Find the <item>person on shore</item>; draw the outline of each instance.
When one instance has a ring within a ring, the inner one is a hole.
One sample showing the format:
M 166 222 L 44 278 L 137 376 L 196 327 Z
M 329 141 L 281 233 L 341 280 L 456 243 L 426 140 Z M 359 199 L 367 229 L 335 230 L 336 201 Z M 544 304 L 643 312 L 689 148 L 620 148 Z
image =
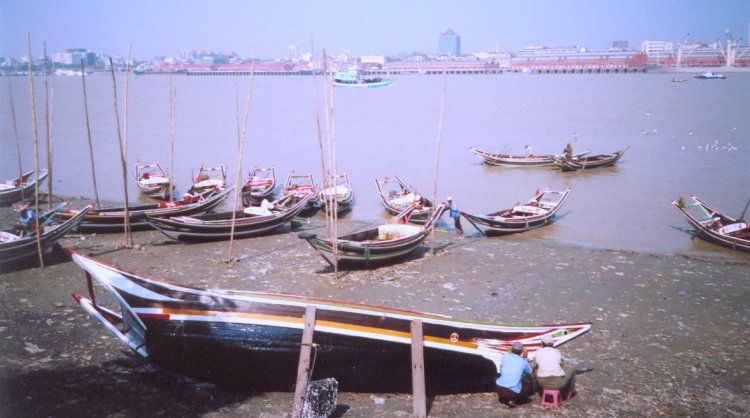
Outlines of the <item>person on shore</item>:
M 533 151 L 531 147 L 527 144 L 528 145 L 525 145 L 526 156 L 529 157 L 533 154 Z
M 500 376 L 496 381 L 496 390 L 499 402 L 511 407 L 528 402 L 528 399 L 533 392 L 531 377 L 532 369 L 529 363 L 525 357 L 525 351 L 522 344 L 517 341 L 512 344 L 511 352 L 504 354 L 501 360 Z
M 450 196 L 446 198 L 449 206 L 450 217 L 454 219 L 454 226 L 458 232 L 459 236 L 464 234 L 461 223 L 460 218 L 461 217 L 460 212 Z
M 559 390 L 563 400 L 575 395 L 575 369 L 571 367 L 563 368 L 562 363 L 563 360 L 560 351 L 554 347 L 553 340 L 548 334 L 542 337 L 542 348 L 535 352 L 534 365 L 536 385 L 540 392 L 544 389 Z

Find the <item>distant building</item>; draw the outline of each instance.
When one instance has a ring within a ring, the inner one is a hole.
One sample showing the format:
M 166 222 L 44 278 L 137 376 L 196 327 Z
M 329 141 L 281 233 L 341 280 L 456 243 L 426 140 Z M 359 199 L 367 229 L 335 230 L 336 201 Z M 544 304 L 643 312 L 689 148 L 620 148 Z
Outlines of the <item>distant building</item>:
M 612 49 L 622 50 L 626 50 L 631 48 L 629 46 L 629 41 L 623 40 L 616 40 L 618 41 L 613 41 L 612 45 Z
M 381 55 L 364 55 L 359 58 L 361 59 L 360 60 L 361 64 L 375 64 L 381 66 L 385 65 L 386 59 L 385 61 L 385 56 Z
M 453 57 L 457 57 L 461 55 L 460 36 L 455 32 L 451 29 L 449 29 L 440 35 L 438 41 L 438 55 L 443 56 Z
M 641 51 L 647 55 L 649 64 L 662 65 L 666 65 L 670 66 L 675 64 L 675 54 L 674 45 L 672 42 L 662 41 L 651 41 L 647 40 L 642 42 L 641 47 Z
M 80 65 L 81 60 L 84 60 L 84 64 L 93 65 L 88 62 L 92 59 L 89 57 L 89 53 L 86 49 L 78 48 L 69 49 L 63 53 L 56 53 L 52 54 L 52 61 L 57 64 L 70 65 Z M 95 55 L 93 58 L 95 62 Z

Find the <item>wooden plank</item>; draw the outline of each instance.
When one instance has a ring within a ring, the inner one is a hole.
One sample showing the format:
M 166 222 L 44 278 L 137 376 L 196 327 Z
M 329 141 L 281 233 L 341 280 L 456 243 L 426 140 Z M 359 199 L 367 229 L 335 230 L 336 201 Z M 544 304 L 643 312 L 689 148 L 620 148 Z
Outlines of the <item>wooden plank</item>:
M 304 318 L 304 324 L 299 363 L 298 366 L 298 372 L 294 397 L 294 404 L 292 417 L 297 418 L 301 416 L 302 409 L 304 402 L 310 370 L 310 359 L 315 322 L 316 310 L 315 306 L 307 306 Z
M 423 418 L 427 416 L 426 403 L 425 374 L 424 376 L 423 339 L 422 322 L 418 318 L 411 323 L 411 332 L 412 342 L 411 346 L 412 368 L 413 404 L 413 416 L 419 418 Z

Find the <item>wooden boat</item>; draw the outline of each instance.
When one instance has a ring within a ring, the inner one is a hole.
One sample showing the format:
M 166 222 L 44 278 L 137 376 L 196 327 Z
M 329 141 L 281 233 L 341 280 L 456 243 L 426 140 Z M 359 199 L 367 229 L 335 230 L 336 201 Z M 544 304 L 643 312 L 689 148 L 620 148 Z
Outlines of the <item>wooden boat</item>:
M 248 181 L 242 186 L 242 193 L 244 206 L 252 206 L 257 205 L 265 199 L 271 199 L 273 195 L 276 184 L 275 168 L 261 168 L 255 167 L 249 174 Z
M 354 200 L 354 191 L 347 174 L 343 173 L 327 179 L 322 190 L 319 192 L 318 199 L 322 206 L 323 210 L 329 213 L 335 199 L 337 213 L 343 213 L 351 209 L 351 206 Z
M 593 169 L 607 167 L 615 165 L 626 151 L 628 150 L 629 146 L 625 146 L 624 148 L 611 154 L 604 154 L 588 156 L 572 157 L 574 158 L 563 157 L 555 161 L 560 170 L 563 171 L 572 171 Z
M 301 216 L 308 217 L 314 215 L 320 208 L 320 203 L 317 199 L 317 195 L 318 189 L 311 173 L 301 174 L 302 175 L 296 174 L 293 170 L 290 171 L 282 188 L 282 196 L 291 196 L 296 200 L 300 200 L 306 197 L 308 194 L 313 196 L 313 198 L 308 200 L 306 207 L 300 215 Z
M 0 266 L 6 265 L 36 256 L 38 253 L 37 234 L 25 235 L 21 234 L 16 231 L 7 230 L 9 231 L 0 231 Z M 49 225 L 43 226 L 48 219 L 51 219 L 54 212 L 47 212 L 39 217 L 40 228 L 44 231 L 39 238 L 39 242 L 41 246 L 42 252 L 44 252 L 54 245 L 58 240 L 64 236 L 79 224 L 84 217 L 93 207 L 89 205 L 82 209 L 74 216 L 59 224 Z
M 513 166 L 517 167 L 540 166 L 550 166 L 554 165 L 556 160 L 563 157 L 564 155 L 547 154 L 545 155 L 518 155 L 498 153 L 492 153 L 471 147 L 468 147 L 471 151 L 482 158 L 485 164 L 496 166 Z M 589 151 L 575 154 L 574 157 L 580 157 L 588 154 Z
M 393 80 L 379 77 L 365 77 L 362 71 L 357 69 L 348 69 L 350 70 L 335 71 L 332 84 L 337 87 L 355 87 L 373 88 L 389 86 L 393 83 Z
M 217 167 L 210 168 L 203 165 L 199 168 L 198 173 L 194 179 L 192 185 L 185 194 L 186 196 L 194 198 L 208 195 L 208 194 L 226 189 L 227 183 L 226 177 L 227 177 L 225 164 L 221 164 Z
M 422 224 L 426 223 L 430 216 L 431 210 L 434 206 L 433 202 L 421 195 L 412 187 L 403 182 L 397 175 L 391 178 L 385 177 L 381 180 L 375 179 L 375 183 L 383 205 L 388 213 L 395 216 L 399 216 L 405 213 L 407 209 L 412 208 L 409 213 L 407 221 L 416 224 Z
M 728 248 L 748 253 L 750 253 L 750 224 L 741 219 L 735 219 L 715 209 L 698 198 L 694 195 L 690 195 L 691 203 L 685 203 L 682 198 L 678 201 L 672 201 L 672 204 L 680 211 L 695 230 L 698 237 L 706 241 Z
M 0 183 L 0 206 L 7 206 L 34 195 L 37 186 L 42 184 L 48 175 L 47 170 L 41 170 L 38 176 L 34 176 L 35 170 L 32 170 L 25 173 L 20 177 Z
M 147 196 L 155 198 L 165 199 L 169 197 L 170 183 L 169 178 L 158 162 L 152 162 L 154 163 L 142 165 L 136 162 L 135 169 L 136 184 L 141 193 Z M 174 184 L 171 188 L 174 189 Z
M 441 315 L 304 296 L 228 290 L 206 290 L 174 284 L 132 273 L 72 251 L 72 260 L 85 271 L 89 295 L 72 294 L 77 303 L 131 349 L 154 364 L 199 378 L 224 384 L 264 390 L 290 390 L 296 380 L 306 309 L 315 307 L 314 334 L 315 360 L 311 367 L 311 378 L 334 377 L 344 391 L 411 390 L 411 323 L 421 321 L 424 337 L 424 368 L 428 387 L 437 390 L 452 382 L 493 382 L 498 372 L 501 359 L 515 341 L 522 343 L 532 359 L 544 336 L 550 336 L 557 347 L 587 332 L 591 327 L 591 323 L 568 323 L 553 325 L 525 326 L 461 320 Z M 114 296 L 97 294 L 105 291 Z
M 422 226 L 406 224 L 386 224 L 358 232 L 338 237 L 336 245 L 338 249 L 338 266 L 361 267 L 368 267 L 380 264 L 390 263 L 405 257 L 417 249 L 430 233 L 435 223 L 440 217 L 446 208 L 442 203 L 432 213 L 426 224 Z M 316 234 L 308 233 L 300 233 L 299 237 L 306 240 L 330 265 L 334 265 L 333 241 L 329 239 L 318 238 Z
M 546 190 L 542 192 L 537 192 L 534 197 L 524 204 L 485 215 L 475 215 L 462 211 L 461 215 L 480 231 L 486 235 L 502 235 L 526 231 L 544 226 L 552 222 L 555 216 L 569 196 L 571 188 L 560 191 Z
M 228 240 L 232 235 L 232 224 L 233 212 L 212 213 L 194 216 L 160 217 L 146 216 L 145 221 L 152 227 L 158 230 L 171 239 L 183 241 L 199 241 Z M 313 195 L 307 195 L 301 199 L 297 200 L 290 196 L 283 197 L 275 202 L 263 204 L 259 207 L 251 206 L 235 213 L 233 235 L 235 239 L 244 238 L 261 235 L 267 233 L 292 221 L 306 206 L 307 200 L 312 199 Z
M 231 186 L 222 191 L 212 192 L 206 197 L 191 198 L 186 196 L 183 200 L 172 202 L 161 202 L 152 204 L 129 207 L 128 213 L 131 229 L 143 229 L 148 228 L 148 224 L 145 220 L 146 216 L 157 217 L 186 216 L 195 215 L 207 212 L 219 205 L 231 192 L 235 186 Z M 80 223 L 76 229 L 80 232 L 120 232 L 124 230 L 125 216 L 124 207 L 91 210 Z M 77 215 L 80 211 L 72 210 L 66 210 L 54 214 L 56 220 L 64 221 Z

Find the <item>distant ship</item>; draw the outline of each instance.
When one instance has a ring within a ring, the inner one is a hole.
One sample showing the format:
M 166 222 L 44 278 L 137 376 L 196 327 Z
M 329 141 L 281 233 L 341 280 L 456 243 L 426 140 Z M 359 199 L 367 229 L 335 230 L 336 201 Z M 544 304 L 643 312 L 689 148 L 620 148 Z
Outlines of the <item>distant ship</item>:
M 350 69 L 342 71 L 335 71 L 333 79 L 333 85 L 340 87 L 366 87 L 370 88 L 387 86 L 393 83 L 393 80 L 389 79 L 384 79 L 379 77 L 371 78 L 367 78 L 362 75 L 362 71 L 357 69 Z
M 726 79 L 725 75 L 718 73 L 710 72 L 706 72 L 706 73 L 694 75 L 693 78 L 698 79 Z

